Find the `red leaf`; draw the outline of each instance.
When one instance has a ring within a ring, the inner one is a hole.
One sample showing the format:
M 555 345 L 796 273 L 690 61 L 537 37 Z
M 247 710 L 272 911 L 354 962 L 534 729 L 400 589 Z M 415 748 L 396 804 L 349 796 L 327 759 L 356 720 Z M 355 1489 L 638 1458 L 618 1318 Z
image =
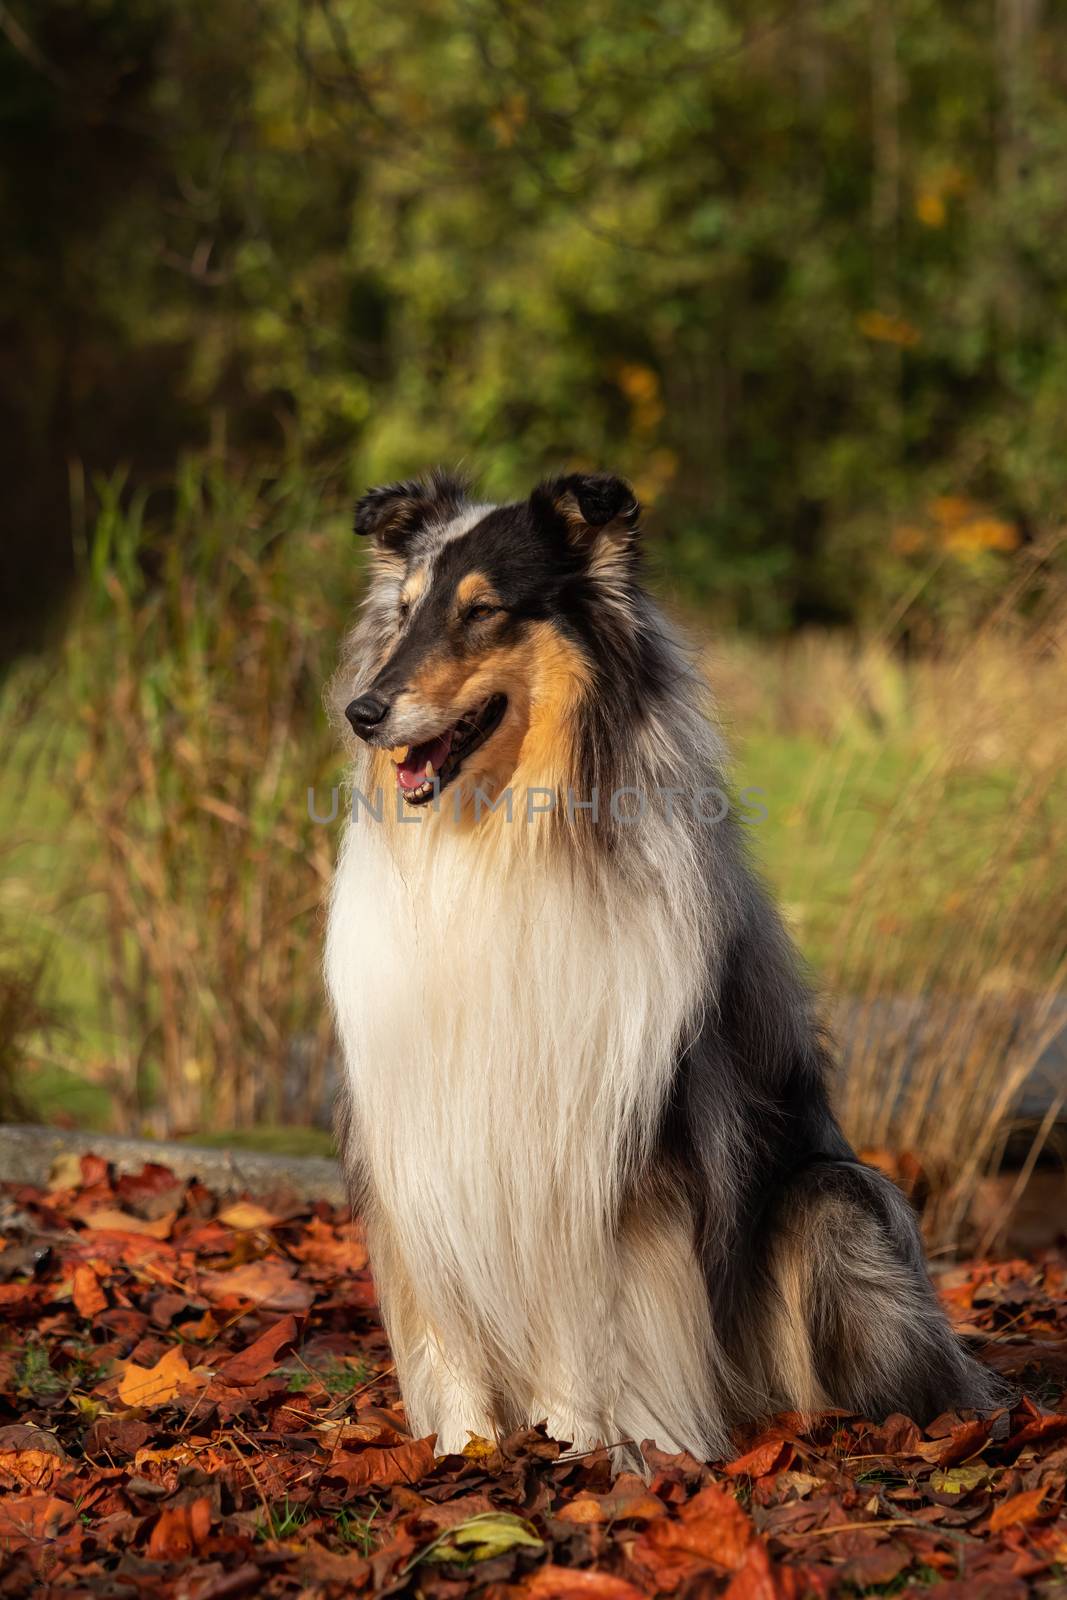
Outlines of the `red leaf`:
M 50 1487 L 62 1473 L 68 1463 L 68 1457 L 60 1441 L 54 1434 L 30 1424 L 12 1424 L 0 1428 L 0 1472 L 5 1473 L 23 1487 L 36 1490 Z
M 267 1328 L 250 1344 L 221 1365 L 217 1376 L 229 1385 L 252 1385 L 264 1379 L 276 1365 L 280 1352 L 295 1341 L 298 1325 L 292 1315 L 287 1315 Z
M 0 1284 L 0 1319 L 23 1317 L 35 1314 L 39 1308 L 42 1292 L 40 1285 L 36 1283 L 20 1284 L 16 1283 Z

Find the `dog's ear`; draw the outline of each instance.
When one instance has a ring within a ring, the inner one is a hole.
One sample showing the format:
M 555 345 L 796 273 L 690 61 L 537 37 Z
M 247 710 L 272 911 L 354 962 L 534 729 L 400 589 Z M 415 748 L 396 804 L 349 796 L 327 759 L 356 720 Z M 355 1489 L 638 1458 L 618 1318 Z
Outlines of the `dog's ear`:
M 432 521 L 444 521 L 458 513 L 468 501 L 468 486 L 462 479 L 437 469 L 422 478 L 407 480 L 370 489 L 359 500 L 355 509 L 354 528 L 357 535 L 371 537 L 378 548 L 386 552 L 400 553 L 412 535 Z
M 578 549 L 590 550 L 606 541 L 617 546 L 632 547 L 636 541 L 641 509 L 630 483 L 620 477 L 605 473 L 576 473 L 544 481 L 536 487 L 530 498 L 531 507 L 538 520 L 551 519 L 562 527 L 569 541 Z

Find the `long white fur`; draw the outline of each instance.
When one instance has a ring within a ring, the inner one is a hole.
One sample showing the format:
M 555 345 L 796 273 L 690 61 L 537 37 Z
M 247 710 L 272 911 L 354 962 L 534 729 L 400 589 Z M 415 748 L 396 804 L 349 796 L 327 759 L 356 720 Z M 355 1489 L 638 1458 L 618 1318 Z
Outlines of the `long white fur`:
M 654 1249 L 618 1235 L 620 1187 L 663 1101 L 681 1025 L 698 1003 L 702 973 L 699 948 L 655 902 L 594 904 L 580 876 L 539 864 L 536 852 L 520 851 L 485 870 L 478 839 L 426 823 L 393 830 L 364 815 L 348 827 L 331 902 L 326 969 L 346 1058 L 366 1173 L 378 1204 L 367 1219 L 388 1328 L 394 1289 L 419 1308 L 407 1338 L 393 1339 L 412 1426 L 438 1433 L 440 1447 L 462 1447 L 469 1431 L 492 1433 L 496 1397 L 584 1449 L 598 1440 L 652 1436 L 638 1397 L 672 1372 L 671 1404 L 680 1389 L 678 1374 L 699 1365 L 681 1414 L 659 1416 L 654 1433 L 661 1445 L 706 1453 L 707 1302 L 688 1238 L 659 1239 Z M 656 1307 L 639 1304 L 664 1277 L 672 1280 L 670 1300 Z M 636 1336 L 628 1342 L 622 1308 L 629 1305 Z

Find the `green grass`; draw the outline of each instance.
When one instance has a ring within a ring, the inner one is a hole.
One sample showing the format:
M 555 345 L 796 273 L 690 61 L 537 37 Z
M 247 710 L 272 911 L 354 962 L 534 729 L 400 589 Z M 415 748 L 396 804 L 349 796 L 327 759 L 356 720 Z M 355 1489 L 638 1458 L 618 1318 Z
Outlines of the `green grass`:
M 380 1505 L 376 1504 L 369 1517 L 359 1517 L 343 1506 L 336 1514 L 336 1527 L 339 1538 L 345 1543 L 351 1545 L 363 1556 L 369 1556 L 375 1547 L 376 1539 L 373 1529 L 373 1525 L 380 1511 Z
M 279 1373 L 286 1377 L 288 1390 L 295 1393 L 302 1392 L 320 1385 L 332 1396 L 339 1397 L 351 1394 L 363 1387 L 374 1375 L 373 1369 L 360 1359 L 348 1361 L 330 1357 L 316 1365 L 288 1365 L 278 1369 Z
M 17 1387 L 36 1398 L 44 1398 L 61 1392 L 69 1386 L 63 1377 L 52 1367 L 47 1350 L 41 1345 L 30 1343 L 26 1347 L 17 1371 Z
M 264 1541 L 284 1541 L 297 1536 L 310 1518 L 310 1507 L 303 1503 L 290 1503 L 288 1496 L 282 1504 L 267 1508 L 266 1515 L 257 1522 L 256 1529 L 257 1537 Z

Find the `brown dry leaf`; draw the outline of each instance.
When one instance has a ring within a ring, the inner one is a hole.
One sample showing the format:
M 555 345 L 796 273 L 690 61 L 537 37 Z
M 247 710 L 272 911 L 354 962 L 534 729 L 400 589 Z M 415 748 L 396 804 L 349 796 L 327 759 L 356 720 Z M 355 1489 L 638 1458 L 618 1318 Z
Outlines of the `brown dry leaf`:
M 75 1520 L 76 1512 L 73 1505 L 48 1494 L 37 1494 L 17 1498 L 0 1500 L 0 1551 L 9 1554 L 24 1548 L 54 1540 Z
M 295 1278 L 295 1267 L 286 1261 L 265 1259 L 246 1264 L 228 1272 L 204 1273 L 200 1279 L 203 1293 L 216 1302 L 237 1304 L 250 1301 L 268 1310 L 298 1312 L 307 1310 L 313 1299 L 312 1289 Z
M 1035 1520 L 1040 1514 L 1042 1502 L 1047 1491 L 1043 1488 L 1039 1487 L 1024 1491 L 1008 1499 L 996 1507 L 991 1514 L 989 1527 L 991 1532 L 996 1532 L 1003 1528 L 1017 1524 L 1024 1524 Z
M 68 1458 L 63 1446 L 54 1434 L 29 1424 L 13 1424 L 0 1428 L 0 1474 L 6 1473 L 24 1487 L 30 1489 L 41 1489 L 50 1487 L 66 1466 Z
M 619 1475 L 608 1494 L 596 1494 L 587 1490 L 581 1491 L 555 1513 L 559 1520 L 580 1524 L 602 1524 L 625 1520 L 650 1520 L 665 1514 L 666 1507 L 649 1489 L 643 1479 L 632 1473 L 624 1472 Z
M 203 1374 L 196 1373 L 191 1369 L 181 1348 L 176 1346 L 168 1349 L 154 1367 L 146 1369 L 131 1363 L 127 1368 L 118 1386 L 118 1396 L 127 1406 L 149 1408 L 165 1404 L 174 1399 L 182 1390 L 201 1386 L 206 1380 Z
M 218 1369 L 217 1376 L 224 1384 L 249 1385 L 262 1381 L 277 1364 L 280 1353 L 294 1342 L 297 1334 L 297 1324 L 293 1315 L 288 1315 L 267 1328 L 250 1344 L 223 1363 Z
M 326 1468 L 325 1477 L 343 1479 L 350 1488 L 387 1487 L 396 1484 L 414 1483 L 432 1471 L 435 1463 L 432 1436 L 384 1448 L 369 1447 L 357 1453 L 339 1451 Z
M 918 1443 L 915 1452 L 928 1462 L 944 1467 L 954 1466 L 979 1452 L 989 1438 L 993 1427 L 990 1419 L 963 1423 L 955 1427 L 945 1436 Z
M 178 1213 L 172 1211 L 155 1220 L 149 1220 L 115 1208 L 103 1208 L 91 1211 L 84 1219 L 85 1228 L 92 1231 L 105 1231 L 139 1235 L 161 1241 L 169 1239 Z
M 75 1306 L 81 1316 L 89 1321 L 107 1309 L 108 1303 L 107 1297 L 101 1286 L 99 1277 L 91 1265 L 87 1263 L 79 1263 L 74 1270 L 72 1284 L 72 1298 Z

